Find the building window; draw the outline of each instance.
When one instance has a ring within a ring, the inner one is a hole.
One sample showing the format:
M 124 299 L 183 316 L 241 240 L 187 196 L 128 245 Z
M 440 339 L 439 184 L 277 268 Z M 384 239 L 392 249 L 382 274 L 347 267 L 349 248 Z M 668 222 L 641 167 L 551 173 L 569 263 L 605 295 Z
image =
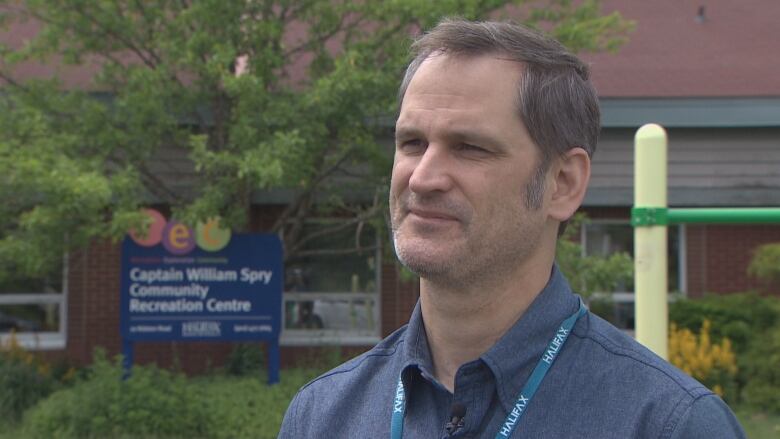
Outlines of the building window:
M 351 345 L 374 344 L 380 340 L 380 304 L 379 295 L 381 256 L 378 233 L 372 227 L 366 226 L 358 230 L 352 227 L 321 234 L 304 245 L 300 252 L 301 256 L 287 262 L 285 269 L 285 291 L 283 295 L 283 329 L 281 339 L 282 345 L 319 345 L 328 344 Z M 338 223 L 328 222 L 306 224 L 306 233 L 315 235 L 333 228 Z
M 584 255 L 595 255 L 606 256 L 618 252 L 624 252 L 634 257 L 634 231 L 628 220 L 591 220 L 582 226 L 581 233 L 581 242 Z M 634 284 L 619 285 L 614 291 L 604 292 L 595 296 L 591 303 L 591 308 L 600 315 L 622 329 L 632 330 L 634 326 Z M 668 242 L 668 287 L 671 292 L 684 293 L 686 289 L 685 282 L 685 230 L 684 225 L 668 226 L 667 238 Z
M 6 279 L 0 283 L 0 342 L 6 343 L 12 333 L 23 347 L 34 350 L 59 349 L 65 348 L 67 300 L 67 257 L 63 257 L 62 264 L 46 275 L 34 278 L 21 277 Z

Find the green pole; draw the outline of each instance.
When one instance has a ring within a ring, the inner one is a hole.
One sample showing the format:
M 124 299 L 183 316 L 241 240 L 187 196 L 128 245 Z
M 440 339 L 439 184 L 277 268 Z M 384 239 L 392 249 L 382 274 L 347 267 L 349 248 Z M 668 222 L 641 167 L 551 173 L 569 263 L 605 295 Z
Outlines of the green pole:
M 752 224 L 759 223 L 763 224 L 774 223 L 780 223 L 780 208 L 676 208 L 668 210 L 667 215 L 668 224 L 696 223 L 719 224 Z
M 641 127 L 635 135 L 634 188 L 634 204 L 631 223 L 634 227 L 635 293 L 635 307 L 636 337 L 638 341 L 663 358 L 668 360 L 667 247 L 667 225 L 688 223 L 713 224 L 780 224 L 780 208 L 680 208 L 668 209 L 667 204 L 667 137 L 663 127 L 653 124 L 648 124 Z
M 635 250 L 635 327 L 637 340 L 664 359 L 668 359 L 668 345 L 667 334 L 668 330 L 667 279 L 667 228 L 665 224 L 652 224 L 634 228 Z M 657 124 L 649 124 L 641 127 L 635 135 L 635 173 L 634 187 L 635 209 L 665 212 L 667 205 L 667 138 L 665 130 Z

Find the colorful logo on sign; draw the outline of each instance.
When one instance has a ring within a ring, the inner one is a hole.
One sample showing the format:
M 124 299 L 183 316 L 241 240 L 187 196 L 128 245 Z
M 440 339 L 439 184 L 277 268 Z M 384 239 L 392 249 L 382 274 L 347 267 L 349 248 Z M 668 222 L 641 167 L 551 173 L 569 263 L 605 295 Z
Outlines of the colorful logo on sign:
M 191 252 L 197 246 L 205 251 L 214 252 L 221 250 L 230 242 L 231 230 L 220 227 L 219 219 L 213 218 L 204 223 L 200 221 L 194 230 L 190 227 L 176 220 L 166 221 L 162 214 L 152 209 L 144 209 L 144 213 L 149 216 L 147 233 L 141 234 L 134 230 L 130 230 L 130 235 L 134 242 L 143 247 L 152 247 L 161 243 L 168 252 L 177 255 L 183 255 Z

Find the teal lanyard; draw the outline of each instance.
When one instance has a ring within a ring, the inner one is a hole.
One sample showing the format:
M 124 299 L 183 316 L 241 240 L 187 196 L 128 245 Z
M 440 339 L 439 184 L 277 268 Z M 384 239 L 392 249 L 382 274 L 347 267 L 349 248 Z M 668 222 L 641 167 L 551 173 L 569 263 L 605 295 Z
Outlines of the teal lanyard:
M 558 330 L 539 360 L 530 377 L 523 387 L 512 409 L 496 434 L 495 439 L 503 439 L 511 437 L 520 419 L 525 412 L 527 407 L 553 363 L 578 319 L 588 311 L 581 299 L 579 310 L 562 322 Z M 402 439 L 403 433 L 403 425 L 406 406 L 405 393 L 402 381 L 399 375 L 393 406 L 393 412 L 391 420 L 391 439 Z

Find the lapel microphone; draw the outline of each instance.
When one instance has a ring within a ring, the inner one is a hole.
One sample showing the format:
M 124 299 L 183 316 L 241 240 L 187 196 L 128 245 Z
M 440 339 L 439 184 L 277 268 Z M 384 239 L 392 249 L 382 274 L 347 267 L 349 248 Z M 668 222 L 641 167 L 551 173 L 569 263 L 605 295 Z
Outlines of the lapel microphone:
M 466 408 L 462 403 L 456 402 L 451 406 L 450 415 L 450 419 L 445 426 L 448 435 L 452 435 L 464 426 L 464 417 L 466 412 Z

